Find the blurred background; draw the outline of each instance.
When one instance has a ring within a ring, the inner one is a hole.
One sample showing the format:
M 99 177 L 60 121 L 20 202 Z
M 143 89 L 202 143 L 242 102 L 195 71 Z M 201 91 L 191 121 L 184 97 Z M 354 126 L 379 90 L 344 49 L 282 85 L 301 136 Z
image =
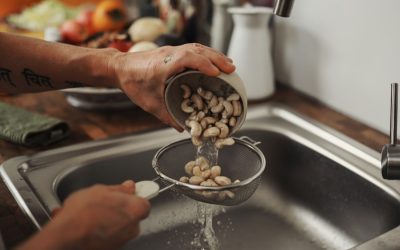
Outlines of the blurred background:
M 225 18 L 224 28 L 217 31 L 225 34 L 224 45 L 218 49 L 226 52 L 229 36 L 232 30 L 232 21 L 226 10 L 229 7 L 242 5 L 249 3 L 256 5 L 271 6 L 274 0 L 255 0 L 251 1 L 241 0 L 1 0 L 0 5 L 0 31 L 12 32 L 41 38 L 90 47 L 116 47 L 123 51 L 129 50 L 135 43 L 144 41 L 153 42 L 158 46 L 169 44 L 176 45 L 188 42 L 199 42 L 206 45 L 211 45 L 211 32 L 214 18 Z M 135 21 L 145 17 L 151 17 L 151 19 L 146 19 L 129 33 L 129 29 Z M 116 33 L 131 35 L 136 34 L 136 38 L 111 35 Z M 122 45 L 121 40 L 130 42 Z M 151 47 L 148 42 L 144 49 Z M 119 40 L 118 46 L 112 43 Z M 155 40 L 150 41 L 149 36 Z M 148 37 L 143 38 L 143 34 Z

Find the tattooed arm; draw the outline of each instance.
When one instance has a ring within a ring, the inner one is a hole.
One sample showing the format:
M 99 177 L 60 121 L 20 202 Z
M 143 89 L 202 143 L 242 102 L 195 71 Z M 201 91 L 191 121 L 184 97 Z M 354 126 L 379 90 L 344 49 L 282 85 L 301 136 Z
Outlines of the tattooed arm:
M 222 71 L 228 73 L 234 72 L 235 68 L 231 60 L 221 53 L 200 44 L 188 44 L 174 47 L 168 46 L 146 52 L 130 53 L 123 53 L 113 49 L 92 49 L 57 43 L 53 43 L 31 38 L 17 36 L 0 32 L 0 92 L 11 93 L 34 92 L 74 87 L 83 85 L 88 86 L 113 87 L 122 89 L 132 101 L 145 110 L 151 113 L 167 124 L 181 130 L 172 120 L 167 112 L 164 102 L 164 89 L 167 78 L 188 68 L 196 69 L 210 76 L 216 76 Z
M 115 77 L 108 70 L 108 65 L 109 58 L 116 54 L 114 50 L 108 49 L 97 51 L 92 49 L 42 41 L 41 40 L 18 36 L 4 33 L 0 33 L 0 92 L 12 93 L 35 92 L 66 88 L 72 87 L 78 83 L 85 84 L 89 86 L 93 85 L 108 87 L 116 86 Z

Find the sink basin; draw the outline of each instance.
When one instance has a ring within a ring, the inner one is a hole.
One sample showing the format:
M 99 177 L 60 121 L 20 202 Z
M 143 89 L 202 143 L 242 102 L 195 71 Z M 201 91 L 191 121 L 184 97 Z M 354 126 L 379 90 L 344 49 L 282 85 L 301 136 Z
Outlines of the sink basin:
M 380 154 L 330 129 L 276 104 L 270 104 L 251 108 L 246 123 L 235 136 L 239 137 L 244 135 L 262 143 L 257 145 L 266 156 L 267 166 L 258 189 L 252 197 L 241 205 L 230 207 L 211 205 L 205 206 L 215 213 L 213 226 L 221 249 L 400 249 L 400 185 L 395 181 L 385 181 L 380 176 Z M 137 181 L 156 178 L 151 165 L 151 160 L 158 148 L 173 141 L 183 139 L 187 136 L 169 129 L 148 133 L 80 144 L 45 152 L 32 156 L 23 156 L 10 159 L 2 165 L 1 175 L 20 206 L 38 228 L 50 220 L 49 213 L 74 191 L 97 183 L 114 184 L 131 178 Z M 129 242 L 123 249 L 193 249 L 193 240 L 201 229 L 197 222 L 198 212 L 204 205 L 169 190 L 151 200 L 152 208 L 151 214 L 142 224 L 142 232 L 139 238 Z

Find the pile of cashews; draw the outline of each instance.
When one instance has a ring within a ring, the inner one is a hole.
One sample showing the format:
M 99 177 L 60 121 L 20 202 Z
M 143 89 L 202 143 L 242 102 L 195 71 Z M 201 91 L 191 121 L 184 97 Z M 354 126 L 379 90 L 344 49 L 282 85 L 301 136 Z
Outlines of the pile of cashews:
M 236 126 L 237 121 L 242 113 L 242 105 L 240 100 L 240 96 L 236 93 L 231 94 L 226 98 L 217 96 L 213 93 L 200 87 L 193 94 L 190 87 L 182 83 L 181 87 L 183 91 L 183 100 L 181 104 L 181 110 L 189 115 L 188 119 L 185 121 L 185 125 L 189 128 L 192 139 L 192 143 L 196 146 L 202 145 L 204 139 L 212 139 L 216 147 L 219 149 L 225 146 L 234 144 L 234 140 L 230 137 L 228 137 L 232 128 Z
M 225 176 L 221 176 L 221 167 L 217 165 L 213 166 L 210 166 L 209 162 L 204 156 L 200 156 L 194 161 L 187 162 L 184 168 L 185 172 L 188 176 L 182 176 L 179 180 L 180 182 L 207 187 L 213 187 L 224 186 L 232 184 L 240 183 L 240 180 L 236 180 L 232 183 L 231 179 Z M 209 199 L 215 199 L 218 201 L 224 201 L 227 197 L 232 199 L 235 197 L 235 193 L 229 190 L 224 190 L 222 191 L 196 191 L 200 194 Z
M 226 98 L 217 96 L 212 92 L 199 87 L 194 92 L 188 85 L 182 84 L 181 87 L 183 91 L 183 100 L 181 104 L 181 110 L 189 115 L 184 124 L 190 129 L 191 138 L 194 146 L 201 146 L 204 140 L 211 140 L 217 149 L 221 149 L 225 146 L 233 145 L 235 142 L 233 138 L 229 137 L 231 129 L 236 125 L 237 121 L 242 113 L 242 104 L 240 100 L 240 96 L 236 93 L 231 94 Z M 240 183 L 240 179 L 233 182 L 230 178 L 221 175 L 221 167 L 217 165 L 211 167 L 206 157 L 200 156 L 195 161 L 191 161 L 186 164 L 184 168 L 187 176 L 182 176 L 179 180 L 180 182 L 207 187 L 213 187 L 224 186 L 232 184 Z M 221 191 L 195 191 L 209 199 L 215 199 L 218 201 L 224 201 L 227 197 L 232 199 L 235 197 L 235 193 L 229 190 Z

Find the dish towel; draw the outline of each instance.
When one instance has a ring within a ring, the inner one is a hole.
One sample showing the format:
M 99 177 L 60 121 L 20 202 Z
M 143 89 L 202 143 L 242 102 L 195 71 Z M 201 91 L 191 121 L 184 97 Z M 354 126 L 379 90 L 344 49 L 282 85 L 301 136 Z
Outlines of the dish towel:
M 64 122 L 55 118 L 34 113 L 28 111 L 17 107 L 0 102 L 0 138 L 15 143 L 31 147 L 38 146 L 44 146 L 58 141 L 66 137 L 69 133 L 69 126 Z

